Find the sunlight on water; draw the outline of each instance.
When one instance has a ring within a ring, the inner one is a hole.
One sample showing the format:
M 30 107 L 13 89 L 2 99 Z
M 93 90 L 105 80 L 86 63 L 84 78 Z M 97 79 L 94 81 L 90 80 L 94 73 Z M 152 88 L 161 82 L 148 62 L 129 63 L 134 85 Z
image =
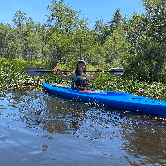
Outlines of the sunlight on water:
M 106 107 L 88 104 L 86 103 L 74 101 L 49 94 L 43 91 L 44 92 L 31 92 L 0 94 L 0 145 L 4 152 L 0 151 L 0 159 L 3 165 L 12 165 L 13 162 L 17 165 L 84 165 L 152 165 L 156 164 L 161 165 L 166 165 L 166 117 L 163 116 L 157 117 L 149 115 Z M 10 160 L 8 160 L 8 156 L 12 156 Z

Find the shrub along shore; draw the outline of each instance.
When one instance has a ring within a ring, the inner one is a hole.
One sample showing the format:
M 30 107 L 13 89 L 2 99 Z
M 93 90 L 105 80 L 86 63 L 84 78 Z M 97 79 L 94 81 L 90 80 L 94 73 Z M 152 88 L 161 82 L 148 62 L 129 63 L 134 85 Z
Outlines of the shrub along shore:
M 30 76 L 25 73 L 25 68 L 27 67 L 34 66 L 41 67 L 46 69 L 50 69 L 48 64 L 47 61 L 28 61 L 17 59 L 11 60 L 4 58 L 0 58 L 0 90 L 1 92 L 10 91 L 34 91 L 32 90 L 38 91 L 42 91 L 43 89 L 42 84 L 43 82 L 54 83 L 64 83 L 69 85 L 71 84 L 71 80 L 65 81 L 67 80 L 62 80 L 58 73 L 57 74 L 51 73 L 46 73 L 45 75 L 41 76 Z M 91 80 L 90 83 L 90 87 L 96 89 L 100 89 L 120 92 L 120 91 L 132 94 L 139 95 L 146 97 L 148 97 L 154 99 L 158 99 L 164 101 L 166 101 L 166 85 L 162 83 L 158 82 L 153 82 L 139 81 L 131 75 L 129 73 L 125 73 L 124 76 L 115 76 L 111 75 L 108 73 L 98 73 L 98 74 L 95 79 Z M 59 68 L 66 70 L 71 69 L 71 70 L 76 68 L 72 64 L 73 68 L 69 68 L 70 66 L 66 64 L 60 65 L 62 64 L 59 64 L 55 67 L 61 67 Z M 99 67 L 106 69 L 106 67 L 102 66 L 95 66 L 87 65 L 87 70 L 95 70 Z

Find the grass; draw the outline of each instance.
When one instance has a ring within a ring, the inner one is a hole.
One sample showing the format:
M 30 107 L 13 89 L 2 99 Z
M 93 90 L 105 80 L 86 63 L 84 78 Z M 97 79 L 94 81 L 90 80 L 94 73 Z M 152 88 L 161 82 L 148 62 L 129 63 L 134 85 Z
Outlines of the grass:
M 18 59 L 12 60 L 7 59 L 3 58 L 0 58 L 0 91 L 17 91 L 15 90 L 28 91 L 33 90 L 40 91 L 43 89 L 42 84 L 43 82 L 56 83 L 64 83 L 69 85 L 71 84 L 71 80 L 68 81 L 62 80 L 58 73 L 57 74 L 49 73 L 46 74 L 42 76 L 35 76 L 37 77 L 27 75 L 25 72 L 25 68 L 28 67 L 33 66 L 42 67 L 49 70 L 49 66 L 46 61 L 26 61 Z M 102 89 L 106 90 L 115 91 L 122 91 L 124 92 L 151 98 L 166 101 L 166 85 L 158 82 L 151 82 L 153 83 L 145 82 L 141 82 L 134 78 L 132 75 L 129 77 L 124 74 L 124 76 L 115 76 L 111 75 L 108 73 L 98 73 L 98 74 L 95 79 L 91 80 L 89 84 L 91 88 L 98 89 L 102 90 Z M 63 65 L 63 66 L 59 64 L 59 65 L 56 66 L 59 67 L 64 70 L 71 69 L 72 64 L 68 65 Z M 101 66 L 93 66 L 87 65 L 87 70 L 95 70 L 99 67 L 103 68 L 106 70 L 108 70 Z

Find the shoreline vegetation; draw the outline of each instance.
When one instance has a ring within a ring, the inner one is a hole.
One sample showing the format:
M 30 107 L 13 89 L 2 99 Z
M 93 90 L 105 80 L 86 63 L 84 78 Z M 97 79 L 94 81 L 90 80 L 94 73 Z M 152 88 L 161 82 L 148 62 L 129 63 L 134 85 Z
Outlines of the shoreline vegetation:
M 147 0 L 143 0 L 142 6 L 145 8 L 146 12 L 141 14 L 134 13 L 130 18 L 124 17 L 120 14 L 120 9 L 118 8 L 113 16 L 109 21 L 105 23 L 102 18 L 95 21 L 93 29 L 88 28 L 88 19 L 80 19 L 79 14 L 81 13 L 74 10 L 63 0 L 53 1 L 47 7 L 50 13 L 46 17 L 46 23 L 34 22 L 31 17 L 27 18 L 25 13 L 19 10 L 14 15 L 13 20 L 14 26 L 8 24 L 0 23 L 0 90 L 42 90 L 42 82 L 55 83 L 64 83 L 70 85 L 71 81 L 63 81 L 58 74 L 54 74 L 48 73 L 39 77 L 30 77 L 25 72 L 25 67 L 35 66 L 50 70 L 56 67 L 66 70 L 75 70 L 76 64 L 79 59 L 84 59 L 88 65 L 86 70 L 95 70 L 99 67 L 106 70 L 119 67 L 123 67 L 126 71 L 124 76 L 111 76 L 107 73 L 101 74 L 100 72 L 95 79 L 90 82 L 90 87 L 95 89 L 127 92 L 128 93 L 166 101 L 166 27 L 166 3 L 163 1 Z
M 43 89 L 42 83 L 44 82 L 53 83 L 58 83 L 62 84 L 63 83 L 69 85 L 71 84 L 71 81 L 62 80 L 58 73 L 57 74 L 51 73 L 46 73 L 45 75 L 41 76 L 30 76 L 25 73 L 25 68 L 27 67 L 34 66 L 41 67 L 49 70 L 49 66 L 46 61 L 28 61 L 17 59 L 12 60 L 4 58 L 0 58 L 0 90 L 1 92 L 10 91 L 10 92 L 15 91 L 29 91 L 33 90 L 38 91 L 42 91 Z M 96 78 L 91 81 L 90 82 L 90 87 L 95 89 L 115 91 L 120 92 L 124 92 L 136 95 L 140 95 L 146 97 L 159 100 L 166 101 L 166 85 L 158 82 L 142 82 L 131 76 L 130 77 L 125 74 L 123 75 L 125 76 L 114 76 L 107 73 L 99 73 L 96 77 Z M 57 67 L 59 67 L 62 69 L 66 70 L 68 65 L 62 65 L 58 64 Z M 87 69 L 90 70 L 95 70 L 96 66 L 87 65 Z

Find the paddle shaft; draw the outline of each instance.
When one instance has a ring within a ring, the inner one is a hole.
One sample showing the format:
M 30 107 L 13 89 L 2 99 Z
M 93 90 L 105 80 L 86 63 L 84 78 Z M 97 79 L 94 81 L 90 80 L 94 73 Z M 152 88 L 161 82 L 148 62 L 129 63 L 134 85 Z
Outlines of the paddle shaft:
M 42 68 L 38 67 L 26 67 L 25 72 L 29 75 L 35 76 L 39 76 L 44 74 L 48 72 L 60 72 L 58 71 L 50 70 L 46 70 Z M 108 72 L 113 75 L 123 75 L 125 71 L 123 68 L 113 68 L 113 69 L 106 71 L 103 72 Z M 59 70 L 62 72 L 72 72 L 75 70 Z M 96 71 L 85 71 L 88 72 L 98 72 Z
M 29 70 L 32 72 L 58 72 L 60 71 L 47 70 L 42 70 L 44 71 L 38 70 Z M 72 72 L 76 70 L 74 70 L 59 70 L 62 72 Z M 103 71 L 106 72 L 120 72 L 121 73 L 123 71 L 117 71 L 111 70 L 113 71 L 110 70 L 108 71 Z M 96 71 L 85 71 L 88 72 L 98 72 Z

